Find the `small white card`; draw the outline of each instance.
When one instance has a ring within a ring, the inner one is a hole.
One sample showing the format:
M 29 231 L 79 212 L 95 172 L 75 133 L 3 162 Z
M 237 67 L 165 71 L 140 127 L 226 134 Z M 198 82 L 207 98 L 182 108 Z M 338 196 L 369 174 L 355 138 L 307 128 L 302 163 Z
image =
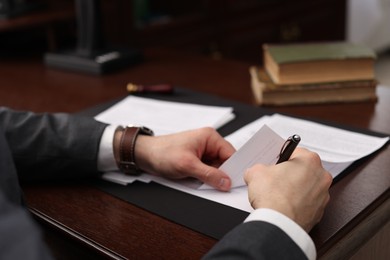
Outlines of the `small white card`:
M 232 188 L 240 187 L 246 185 L 243 177 L 246 170 L 254 165 L 259 163 L 269 165 L 275 164 L 277 161 L 285 140 L 266 125 L 263 125 L 246 143 L 227 160 L 220 166 L 221 170 L 228 174 L 232 182 Z M 204 184 L 198 189 L 208 189 L 212 188 L 211 186 Z

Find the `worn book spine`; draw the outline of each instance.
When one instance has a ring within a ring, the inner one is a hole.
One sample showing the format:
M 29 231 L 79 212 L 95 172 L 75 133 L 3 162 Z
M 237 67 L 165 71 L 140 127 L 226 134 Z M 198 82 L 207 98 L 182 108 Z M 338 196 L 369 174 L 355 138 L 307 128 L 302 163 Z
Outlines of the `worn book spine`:
M 377 81 L 373 79 L 369 80 L 362 80 L 340 81 L 328 82 L 314 83 L 300 84 L 302 83 L 296 84 L 277 84 L 273 82 L 269 75 L 264 69 L 254 66 L 252 70 L 253 70 L 252 74 L 260 81 L 264 83 L 267 90 L 279 90 L 283 91 L 292 90 L 307 90 L 312 88 L 316 89 L 320 88 L 325 89 L 325 88 L 332 89 L 341 87 L 346 88 L 350 87 L 354 88 L 358 86 L 361 87 L 374 87 L 377 85 Z
M 357 59 L 367 58 L 372 59 L 376 58 L 375 52 L 370 48 L 360 45 L 347 42 L 326 42 L 324 43 L 308 43 L 286 44 L 263 44 L 263 50 L 268 53 L 269 53 L 277 64 L 297 63 L 324 60 L 334 60 Z
M 264 59 L 264 66 L 274 82 L 278 84 L 294 84 L 303 83 L 301 84 L 335 81 L 362 80 L 374 79 L 374 63 L 376 56 L 374 51 L 366 47 L 345 42 L 340 42 L 334 43 L 303 44 L 270 45 L 268 44 L 263 45 Z
M 251 85 L 252 90 L 256 104 L 261 105 L 281 105 L 304 104 L 332 103 L 364 101 L 373 101 L 377 100 L 376 90 L 377 80 L 348 81 L 342 82 L 332 82 L 317 84 L 301 84 L 281 85 L 275 84 L 264 70 L 255 66 L 250 67 Z

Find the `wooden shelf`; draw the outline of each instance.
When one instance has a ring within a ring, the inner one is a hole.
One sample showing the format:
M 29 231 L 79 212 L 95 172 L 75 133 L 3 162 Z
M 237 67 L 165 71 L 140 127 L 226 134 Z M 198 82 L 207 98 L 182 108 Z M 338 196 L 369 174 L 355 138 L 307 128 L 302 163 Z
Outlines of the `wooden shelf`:
M 261 44 L 266 43 L 324 41 L 345 40 L 346 0 L 319 0 L 314 2 L 310 0 L 301 0 L 291 1 L 281 0 L 275 1 L 243 0 L 239 1 L 223 0 L 187 1 L 185 7 L 177 0 L 167 0 L 159 2 L 157 7 L 150 5 L 150 13 L 160 13 L 168 18 L 156 25 L 148 23 L 148 18 L 140 27 L 137 21 L 138 14 L 134 14 L 134 1 L 122 0 L 114 0 L 109 3 L 104 3 L 106 34 L 113 40 L 142 48 L 160 46 L 202 53 L 208 53 L 212 56 L 216 51 L 222 57 L 230 58 L 247 61 L 255 61 L 259 62 L 261 54 Z
M 4 20 L 0 20 L 0 32 L 3 32 L 24 29 L 33 27 L 49 25 L 56 22 L 67 21 L 72 21 L 75 17 L 75 12 L 73 7 L 67 7 L 67 8 L 55 10 L 50 9 L 46 9 L 41 11 L 37 11 L 32 13 L 17 17 Z
M 238 1 L 228 0 L 220 0 L 186 1 L 184 5 L 181 0 L 163 0 L 156 2 L 148 2 L 145 21 L 138 22 L 143 16 L 136 12 L 135 1 L 123 0 L 101 1 L 104 34 L 107 42 L 116 45 L 122 45 L 139 48 L 160 47 L 166 47 L 203 54 L 218 58 L 226 58 L 260 63 L 262 59 L 261 55 L 261 44 L 267 43 L 305 42 L 322 41 L 339 41 L 345 39 L 346 16 L 346 0 L 298 0 L 294 1 L 280 0 L 242 0 Z M 8 20 L 0 21 L 0 32 L 12 31 L 41 26 L 45 26 L 53 38 L 54 33 L 63 36 L 67 32 L 59 30 L 55 31 L 52 25 L 62 21 L 75 21 L 74 2 L 70 0 L 57 0 L 66 4 L 67 8 L 57 6 L 38 12 Z M 64 39 L 70 39 L 69 35 L 65 35 Z M 160 16 L 161 20 L 153 18 Z

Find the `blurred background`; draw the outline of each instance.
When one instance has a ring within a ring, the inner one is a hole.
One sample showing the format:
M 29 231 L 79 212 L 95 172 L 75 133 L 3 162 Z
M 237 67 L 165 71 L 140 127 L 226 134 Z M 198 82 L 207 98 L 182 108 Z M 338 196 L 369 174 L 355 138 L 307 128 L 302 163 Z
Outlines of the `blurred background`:
M 366 45 L 373 48 L 379 54 L 376 66 L 377 77 L 381 83 L 390 85 L 390 53 L 390 0 L 291 0 L 189 0 L 185 1 L 175 0 L 102 0 L 97 2 L 100 7 L 104 39 L 111 44 L 138 48 L 157 47 L 167 47 L 206 55 L 216 59 L 231 59 L 248 61 L 259 65 L 262 61 L 261 44 L 266 43 L 309 42 L 346 40 Z M 77 26 L 74 0 L 0 0 L 0 57 L 15 57 L 29 55 L 42 55 L 47 52 L 70 48 L 77 43 Z

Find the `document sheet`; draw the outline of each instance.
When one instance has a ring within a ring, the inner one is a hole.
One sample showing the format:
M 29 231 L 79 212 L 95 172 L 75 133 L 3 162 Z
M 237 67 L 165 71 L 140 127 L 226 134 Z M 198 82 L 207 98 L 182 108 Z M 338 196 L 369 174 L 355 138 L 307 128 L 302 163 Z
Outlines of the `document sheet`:
M 301 138 L 299 146 L 306 148 L 319 154 L 321 158 L 324 167 L 335 177 L 355 161 L 360 159 L 374 152 L 382 147 L 389 139 L 389 137 L 382 138 L 354 132 L 337 128 L 309 121 L 276 114 L 269 116 L 265 116 L 249 124 L 225 138 L 237 149 L 244 145 L 262 125 L 266 124 L 274 131 L 284 139 L 294 134 L 299 134 Z
M 174 102 L 131 96 L 129 96 L 108 109 L 94 117 L 96 120 L 107 123 L 125 126 L 129 124 L 142 126 L 146 126 L 154 131 L 155 135 L 163 135 L 203 127 L 212 127 L 216 129 L 227 123 L 234 118 L 233 107 L 228 107 L 210 106 L 194 104 Z
M 389 137 L 382 138 L 358 133 L 300 119 L 275 114 L 271 116 L 264 116 L 241 128 L 225 138 L 237 149 L 236 153 L 220 167 L 231 177 L 233 186 L 230 192 L 220 192 L 193 179 L 179 180 L 171 180 L 146 174 L 138 176 L 128 176 L 118 172 L 104 173 L 103 179 L 125 185 L 136 180 L 144 182 L 153 181 L 169 187 L 248 212 L 253 211 L 247 199 L 247 189 L 243 177 L 246 169 L 257 163 L 267 164 L 271 165 L 275 163 L 286 139 L 293 134 L 297 134 L 301 136 L 299 147 L 304 147 L 318 153 L 321 158 L 324 167 L 335 177 L 357 160 L 369 155 L 382 147 L 389 141 Z M 96 117 L 96 118 L 108 123 L 124 124 L 139 121 L 132 118 L 126 118 L 124 115 L 142 113 L 149 119 L 143 118 L 141 124 L 155 129 L 154 125 L 161 128 L 157 133 L 161 134 L 195 128 L 200 125 L 218 127 L 227 118 L 233 118 L 228 116 L 233 110 L 226 109 L 222 112 L 223 108 L 217 108 L 190 106 L 178 113 L 177 109 L 187 104 L 166 104 L 164 100 L 161 107 L 158 101 L 146 99 L 146 103 L 152 102 L 149 115 L 144 111 L 134 111 L 132 106 L 126 107 L 130 104 L 121 104 L 117 107 L 106 111 Z M 167 118 L 173 118 L 175 113 L 175 124 L 182 126 L 177 129 L 162 129 L 161 125 L 170 125 L 165 121 L 161 121 L 156 125 L 156 119 L 155 109 L 161 110 L 160 113 Z M 200 120 L 198 126 L 188 120 L 188 113 L 192 113 L 192 109 L 211 109 L 215 112 L 214 116 L 209 115 L 206 119 L 197 113 L 191 114 L 192 121 Z M 136 102 L 145 102 L 137 98 Z

